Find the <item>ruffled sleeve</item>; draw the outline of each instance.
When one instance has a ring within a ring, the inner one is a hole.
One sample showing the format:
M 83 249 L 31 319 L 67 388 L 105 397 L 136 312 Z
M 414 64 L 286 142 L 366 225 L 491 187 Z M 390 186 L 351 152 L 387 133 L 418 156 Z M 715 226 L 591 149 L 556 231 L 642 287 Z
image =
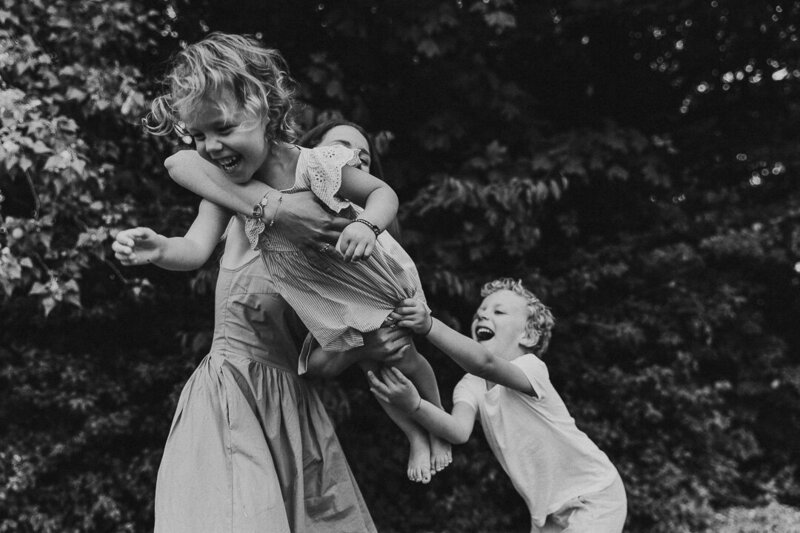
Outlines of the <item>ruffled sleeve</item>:
M 250 244 L 251 250 L 256 250 L 258 247 L 260 236 L 265 231 L 266 226 L 262 219 L 242 215 L 244 222 L 245 233 Z
M 314 148 L 307 151 L 307 157 L 301 158 L 298 164 L 305 164 L 305 168 L 301 168 L 299 174 L 300 185 L 305 185 L 329 208 L 337 213 L 351 206 L 350 202 L 337 195 L 341 186 L 342 169 L 345 165 L 356 166 L 360 163 L 356 151 L 340 145 L 334 145 Z

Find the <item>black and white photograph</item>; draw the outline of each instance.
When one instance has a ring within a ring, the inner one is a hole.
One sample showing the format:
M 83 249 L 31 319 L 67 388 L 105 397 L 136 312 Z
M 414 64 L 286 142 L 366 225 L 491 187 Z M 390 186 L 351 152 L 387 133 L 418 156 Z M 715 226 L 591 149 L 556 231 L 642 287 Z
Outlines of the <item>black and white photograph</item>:
M 0 0 L 0 533 L 799 533 L 800 518 L 800 1 L 456 0 Z

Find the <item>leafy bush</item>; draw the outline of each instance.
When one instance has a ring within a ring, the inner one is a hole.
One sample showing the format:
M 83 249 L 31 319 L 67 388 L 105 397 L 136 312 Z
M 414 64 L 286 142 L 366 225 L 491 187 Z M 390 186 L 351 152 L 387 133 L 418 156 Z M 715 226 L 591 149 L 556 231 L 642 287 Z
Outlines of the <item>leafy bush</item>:
M 269 3 L 247 0 L 230 7 L 199 0 L 93 2 L 0 0 L 0 218 L 0 385 L 0 531 L 143 531 L 152 526 L 152 491 L 161 450 L 180 387 L 209 345 L 214 268 L 186 275 L 145 267 L 121 270 L 109 250 L 118 229 L 143 224 L 173 235 L 188 227 L 198 201 L 169 182 L 161 165 L 172 143 L 145 137 L 138 125 L 164 59 L 185 40 L 194 41 L 209 29 L 255 33 L 284 52 L 302 86 L 306 123 L 341 113 L 380 134 L 389 179 L 401 194 L 403 232 L 437 316 L 463 329 L 477 303 L 480 283 L 498 276 L 519 276 L 552 307 L 558 320 L 547 363 L 577 422 L 608 454 L 623 475 L 630 501 L 628 531 L 700 531 L 715 524 L 715 509 L 766 498 L 798 502 L 796 429 L 800 416 L 799 307 L 800 203 L 793 176 L 799 169 L 794 130 L 798 122 L 797 7 L 760 4 L 736 7 L 678 2 L 563 3 L 548 5 L 501 0 L 397 4 L 357 0 L 344 6 L 315 2 Z M 402 478 L 405 451 L 399 434 L 379 412 L 357 373 L 328 386 L 345 449 L 381 531 L 527 531 L 527 511 L 479 435 L 455 451 L 455 463 L 426 487 L 412 486 Z M 446 398 L 461 373 L 449 360 L 427 348 Z

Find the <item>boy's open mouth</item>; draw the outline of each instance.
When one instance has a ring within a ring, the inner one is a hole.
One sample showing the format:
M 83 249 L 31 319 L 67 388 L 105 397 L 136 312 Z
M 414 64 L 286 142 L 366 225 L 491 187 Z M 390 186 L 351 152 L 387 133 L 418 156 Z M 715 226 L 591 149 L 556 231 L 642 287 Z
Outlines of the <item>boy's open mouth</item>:
M 478 326 L 475 331 L 475 335 L 478 341 L 483 341 L 488 340 L 494 337 L 495 332 L 488 328 L 483 326 Z
M 232 172 L 238 166 L 242 159 L 240 156 L 230 156 L 232 157 L 227 157 L 216 160 L 216 163 L 226 172 Z

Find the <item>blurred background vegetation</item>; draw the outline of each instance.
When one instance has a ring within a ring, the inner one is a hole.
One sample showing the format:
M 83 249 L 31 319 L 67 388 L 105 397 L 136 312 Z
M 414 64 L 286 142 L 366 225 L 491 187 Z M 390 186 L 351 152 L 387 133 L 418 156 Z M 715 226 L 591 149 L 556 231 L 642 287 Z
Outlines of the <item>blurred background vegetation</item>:
M 300 85 L 304 126 L 341 114 L 377 133 L 388 180 L 401 194 L 404 242 L 418 264 L 434 313 L 463 330 L 477 302 L 479 284 L 497 276 L 521 277 L 553 310 L 558 321 L 546 363 L 577 422 L 615 462 L 628 488 L 630 532 L 715 531 L 722 516 L 745 517 L 737 508 L 759 506 L 782 512 L 800 504 L 800 224 L 800 135 L 800 1 L 573 0 L 530 2 L 511 0 L 348 1 L 262 0 L 0 0 L 0 380 L 0 532 L 137 532 L 151 529 L 155 473 L 180 387 L 209 346 L 215 265 L 194 273 L 171 273 L 148 267 L 122 269 L 110 253 L 111 237 L 121 228 L 145 224 L 167 234 L 182 234 L 199 201 L 170 182 L 161 163 L 181 142 L 147 137 L 139 124 L 171 52 L 213 30 L 255 34 L 284 53 Z M 341 440 L 381 532 L 524 532 L 529 526 L 527 511 L 479 434 L 455 451 L 455 463 L 425 488 L 405 481 L 403 439 L 376 407 L 357 373 L 349 372 L 338 381 L 319 384 L 335 418 Z M 461 373 L 451 361 L 427 347 L 446 398 Z

